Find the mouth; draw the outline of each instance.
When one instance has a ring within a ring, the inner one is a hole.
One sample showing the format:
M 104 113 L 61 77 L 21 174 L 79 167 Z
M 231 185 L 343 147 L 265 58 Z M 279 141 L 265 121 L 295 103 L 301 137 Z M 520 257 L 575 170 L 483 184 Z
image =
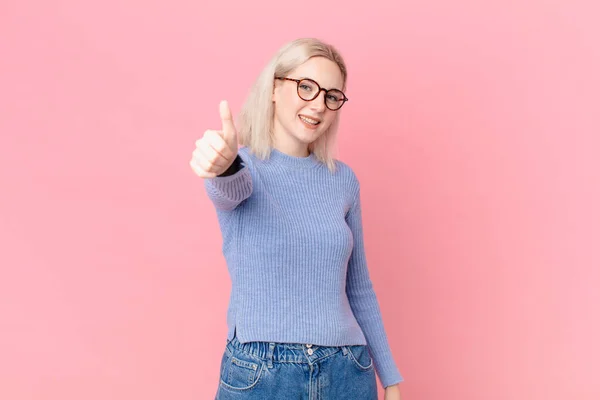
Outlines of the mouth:
M 299 115 L 299 118 L 302 123 L 306 126 L 313 129 L 317 127 L 321 122 L 321 120 L 315 118 L 309 117 L 303 115 Z

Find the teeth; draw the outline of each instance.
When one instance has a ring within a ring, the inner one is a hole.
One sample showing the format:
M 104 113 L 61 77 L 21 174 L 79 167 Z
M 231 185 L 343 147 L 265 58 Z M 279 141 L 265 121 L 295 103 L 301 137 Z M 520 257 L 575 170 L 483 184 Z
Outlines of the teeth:
M 315 125 L 319 123 L 319 121 L 307 118 L 308 117 L 300 116 L 301 119 L 306 122 L 311 124 Z

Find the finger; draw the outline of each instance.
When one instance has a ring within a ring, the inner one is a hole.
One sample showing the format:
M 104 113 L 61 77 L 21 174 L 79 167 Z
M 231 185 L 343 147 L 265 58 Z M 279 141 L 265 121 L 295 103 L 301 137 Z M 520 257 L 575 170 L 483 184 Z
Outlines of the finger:
M 217 168 L 223 168 L 229 162 L 221 154 L 216 151 L 205 141 L 201 146 L 197 147 L 194 151 L 195 157 L 206 160 L 208 164 L 213 166 Z M 213 171 L 213 169 L 210 170 Z
M 203 139 L 205 140 L 206 144 L 210 146 L 214 151 L 221 155 L 223 159 L 227 162 L 234 158 L 234 155 L 231 149 L 227 144 L 226 140 L 222 136 L 216 132 L 212 131 L 206 133 Z
M 216 177 L 216 174 L 214 173 L 207 172 L 198 166 L 193 159 L 191 160 L 190 161 L 190 165 L 192 169 L 195 174 L 202 178 L 212 178 Z
M 237 138 L 237 133 L 232 117 L 231 111 L 227 101 L 223 100 L 220 104 L 220 115 L 222 122 L 222 130 L 224 134 L 224 138 L 230 143 Z
M 216 172 L 211 170 L 212 169 L 212 165 L 208 159 L 201 153 L 195 151 L 193 154 L 192 158 L 192 162 L 194 162 L 196 166 L 197 166 L 202 169 L 206 172 Z
M 223 166 L 216 165 L 206 158 L 206 156 L 198 151 L 195 151 L 190 162 L 194 166 L 205 174 L 214 174 L 215 176 L 221 173 L 221 171 L 225 169 Z

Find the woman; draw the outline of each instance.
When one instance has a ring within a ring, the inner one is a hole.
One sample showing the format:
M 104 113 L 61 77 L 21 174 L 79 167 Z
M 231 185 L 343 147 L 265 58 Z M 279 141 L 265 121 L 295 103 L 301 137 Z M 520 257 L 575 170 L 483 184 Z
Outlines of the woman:
M 350 166 L 332 158 L 330 151 L 336 134 L 341 108 L 348 100 L 345 94 L 347 75 L 345 63 L 334 47 L 316 39 L 298 39 L 283 46 L 261 73 L 242 109 L 236 130 L 227 102 L 220 103 L 221 131 L 208 130 L 197 142 L 190 164 L 194 172 L 204 179 L 206 191 L 215 206 L 223 239 L 223 252 L 233 284 L 227 316 L 228 334 L 222 361 L 217 399 L 343 399 L 366 400 L 377 399 L 376 372 L 385 390 L 385 400 L 400 400 L 398 385 L 403 379 L 393 360 L 367 267 L 363 238 L 359 181 Z

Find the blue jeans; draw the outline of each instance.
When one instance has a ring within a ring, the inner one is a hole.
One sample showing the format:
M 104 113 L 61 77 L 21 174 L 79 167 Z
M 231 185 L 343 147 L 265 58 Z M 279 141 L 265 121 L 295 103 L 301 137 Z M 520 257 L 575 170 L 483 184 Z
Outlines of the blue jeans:
M 274 399 L 297 400 L 377 400 L 377 386 L 374 366 L 367 345 L 355 345 L 335 347 L 326 347 L 308 344 L 253 342 L 241 344 L 235 335 L 232 340 L 227 340 L 226 348 L 221 361 L 220 380 L 215 400 L 230 400 L 245 399 L 267 400 Z

